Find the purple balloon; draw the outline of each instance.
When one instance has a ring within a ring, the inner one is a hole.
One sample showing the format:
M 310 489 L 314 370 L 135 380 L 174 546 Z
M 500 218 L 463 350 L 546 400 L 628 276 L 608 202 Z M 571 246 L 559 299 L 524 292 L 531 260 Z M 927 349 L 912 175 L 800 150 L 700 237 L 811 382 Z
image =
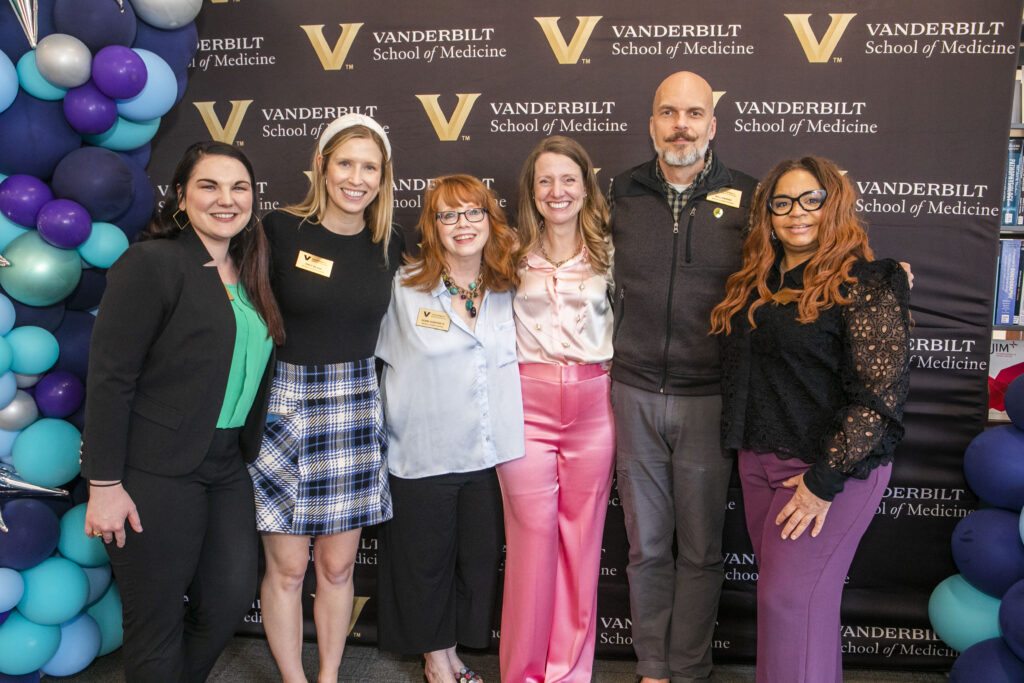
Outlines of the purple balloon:
M 100 50 L 94 57 L 92 64 L 92 77 L 99 90 L 109 97 L 115 99 L 126 99 L 138 95 L 144 87 L 147 79 L 147 69 L 141 57 L 130 48 L 118 45 L 111 45 Z
M 20 174 L 10 176 L 0 183 L 0 211 L 8 218 L 18 224 L 27 227 L 35 227 L 39 212 L 44 205 L 53 200 L 53 194 L 48 186 L 44 182 L 33 176 Z
M 116 102 L 101 92 L 91 80 L 81 86 L 68 90 L 63 101 L 63 110 L 66 118 L 75 130 L 84 135 L 97 135 L 107 131 L 116 122 L 117 116 Z
M 40 236 L 52 245 L 62 249 L 73 249 L 86 241 L 91 233 L 92 221 L 87 210 L 81 205 L 71 200 L 65 199 L 54 199 L 41 208 L 37 221 L 37 225 Z
M 48 374 L 40 380 L 36 387 L 35 400 L 40 411 L 45 417 L 64 418 L 74 413 L 81 404 L 84 398 L 85 390 L 82 381 L 72 373 L 64 371 L 56 371 Z

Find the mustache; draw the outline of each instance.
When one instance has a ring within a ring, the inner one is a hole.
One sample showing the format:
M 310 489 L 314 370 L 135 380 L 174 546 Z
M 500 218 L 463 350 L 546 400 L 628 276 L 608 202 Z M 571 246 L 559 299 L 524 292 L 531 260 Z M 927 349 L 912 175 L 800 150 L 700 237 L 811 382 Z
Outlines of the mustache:
M 665 137 L 665 142 L 674 142 L 680 140 L 685 140 L 689 142 L 695 142 L 697 138 L 697 135 L 690 136 L 682 132 L 680 132 L 666 138 Z

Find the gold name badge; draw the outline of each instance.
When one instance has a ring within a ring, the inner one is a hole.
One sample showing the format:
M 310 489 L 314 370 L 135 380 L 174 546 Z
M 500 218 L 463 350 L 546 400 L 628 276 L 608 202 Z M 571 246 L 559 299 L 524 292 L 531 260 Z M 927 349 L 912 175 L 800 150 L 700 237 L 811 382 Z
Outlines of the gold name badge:
M 740 207 L 742 196 L 742 192 L 736 189 L 728 188 L 708 194 L 706 198 L 708 201 L 717 203 L 736 208 Z
M 418 312 L 416 326 L 443 331 L 448 331 L 450 326 L 450 317 L 445 313 L 441 311 L 433 311 L 421 308 Z
M 328 259 L 322 258 L 304 251 L 299 251 L 297 260 L 295 264 L 297 268 L 325 277 L 330 277 L 333 267 L 333 261 Z

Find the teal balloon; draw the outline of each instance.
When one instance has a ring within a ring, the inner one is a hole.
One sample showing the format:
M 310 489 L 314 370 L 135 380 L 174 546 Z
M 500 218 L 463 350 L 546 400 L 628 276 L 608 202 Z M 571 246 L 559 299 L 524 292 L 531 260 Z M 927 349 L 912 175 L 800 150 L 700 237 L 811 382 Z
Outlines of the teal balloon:
M 86 135 L 82 137 L 87 143 L 115 151 L 131 151 L 148 143 L 156 133 L 160 123 L 161 118 L 139 121 L 133 121 L 119 116 L 111 128 L 103 133 L 96 135 Z
M 16 69 L 21 88 L 31 95 L 42 100 L 53 101 L 60 100 L 65 96 L 67 89 L 55 86 L 45 79 L 38 70 L 35 57 L 35 51 L 31 50 L 23 55 L 18 61 Z
M 21 599 L 24 593 L 24 580 L 19 572 L 11 568 L 0 568 L 0 612 L 7 612 L 16 606 Z
M 32 229 L 21 226 L 7 218 L 1 211 L 0 213 L 0 251 L 6 248 L 8 244 L 16 238 L 30 231 Z
M 83 567 L 97 567 L 108 563 L 109 559 L 107 555 L 101 538 L 85 535 L 84 526 L 87 504 L 83 503 L 74 507 L 63 515 L 60 522 L 60 535 L 57 548 L 61 555 Z
M 37 374 L 49 370 L 57 361 L 60 351 L 59 345 L 55 336 L 44 328 L 35 326 L 21 326 L 13 329 L 4 338 L 12 351 L 12 360 L 8 369 L 19 374 Z
M 46 625 L 58 625 L 72 618 L 84 608 L 88 594 L 88 580 L 82 569 L 71 560 L 60 557 L 49 557 L 34 567 L 22 571 L 22 577 L 25 582 L 24 594 L 17 606 L 18 611 L 27 618 L 36 623 Z
M 125 233 L 114 224 L 103 222 L 94 222 L 89 238 L 76 249 L 82 259 L 92 266 L 100 268 L 109 268 L 129 246 L 129 242 Z
M 101 644 L 98 656 L 106 655 L 122 646 L 123 640 L 122 615 L 122 607 L 120 595 L 116 582 L 111 582 L 110 586 L 101 599 L 86 609 L 86 613 L 95 619 L 100 628 L 101 634 Z
M 33 623 L 15 609 L 0 626 L 0 673 L 12 676 L 28 674 L 38 670 L 55 654 L 59 646 L 61 635 L 59 626 Z
M 112 572 L 109 564 L 93 567 L 82 567 L 85 573 L 89 582 L 89 593 L 86 604 L 90 606 L 104 596 L 111 583 Z
M 950 647 L 961 652 L 978 642 L 1001 636 L 998 618 L 1000 600 L 986 594 L 970 585 L 962 575 L 956 574 L 942 581 L 932 592 L 928 605 L 929 618 L 935 632 Z
M 17 95 L 19 87 L 19 80 L 16 68 L 7 55 L 0 50 L 0 112 L 7 109 L 13 102 Z
M 51 676 L 60 677 L 71 676 L 84 670 L 97 657 L 101 643 L 101 631 L 95 620 L 87 614 L 81 614 L 60 626 L 61 638 L 58 649 L 51 658 L 41 668 L 42 673 Z
M 50 306 L 66 298 L 77 286 L 81 277 L 81 259 L 76 251 L 60 249 L 47 243 L 36 231 L 32 230 L 10 242 L 3 251 L 3 255 L 12 265 L 0 268 L 0 285 L 9 296 L 26 305 L 40 307 Z
M 42 418 L 23 429 L 14 442 L 12 449 L 12 456 L 15 468 L 20 476 L 30 483 L 41 486 L 54 487 L 63 486 L 80 473 L 79 452 L 81 445 L 81 435 L 77 428 L 64 420 L 53 418 Z

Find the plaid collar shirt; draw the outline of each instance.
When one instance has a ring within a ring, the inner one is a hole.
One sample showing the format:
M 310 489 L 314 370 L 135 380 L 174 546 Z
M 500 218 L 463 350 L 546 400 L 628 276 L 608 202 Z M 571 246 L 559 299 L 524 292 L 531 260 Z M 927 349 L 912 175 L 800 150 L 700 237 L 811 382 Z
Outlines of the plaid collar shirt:
M 704 166 L 694 179 L 692 183 L 681 191 L 676 190 L 666 179 L 661 168 L 660 162 L 655 163 L 656 175 L 661 182 L 667 199 L 672 211 L 674 223 L 678 223 L 685 206 L 692 196 L 694 189 L 702 184 L 710 172 L 713 151 L 709 149 L 705 155 Z

